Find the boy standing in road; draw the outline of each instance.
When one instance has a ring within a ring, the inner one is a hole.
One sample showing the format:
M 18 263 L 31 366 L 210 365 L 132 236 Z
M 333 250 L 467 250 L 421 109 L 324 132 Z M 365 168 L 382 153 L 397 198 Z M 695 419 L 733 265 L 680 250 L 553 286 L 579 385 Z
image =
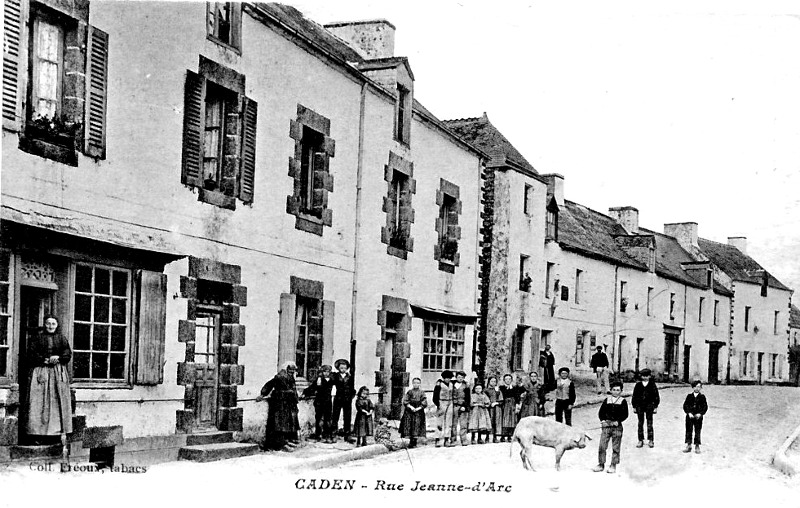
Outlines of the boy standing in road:
M 598 465 L 591 470 L 597 472 L 603 471 L 606 459 L 608 442 L 612 440 L 612 455 L 611 464 L 606 473 L 616 473 L 616 466 L 620 460 L 620 450 L 623 431 L 622 422 L 628 418 L 628 406 L 626 401 L 621 395 L 623 387 L 621 382 L 616 381 L 611 384 L 611 395 L 604 400 L 599 410 L 598 416 L 601 421 L 602 432 L 599 445 L 598 454 Z
M 576 392 L 574 384 L 569 377 L 571 371 L 566 367 L 559 368 L 559 376 L 556 387 L 555 412 L 556 421 L 561 422 L 565 420 L 566 425 L 571 426 L 571 422 L 572 410 L 576 400 Z
M 638 439 L 637 448 L 643 447 L 644 443 L 644 421 L 647 420 L 647 427 L 648 447 L 653 448 L 654 442 L 653 416 L 657 411 L 660 400 L 659 392 L 654 380 L 651 379 L 651 370 L 645 368 L 640 373 L 641 379 L 634 387 L 632 398 L 632 404 L 634 411 L 638 417 Z
M 453 393 L 452 397 L 454 410 L 453 421 L 451 429 L 450 440 L 449 446 L 456 446 L 456 435 L 458 435 L 462 446 L 467 446 L 468 442 L 467 438 L 469 422 L 469 412 L 471 405 L 471 392 L 468 384 L 465 379 L 467 374 L 462 371 L 456 372 L 456 380 L 453 384 Z
M 694 392 L 688 394 L 683 405 L 683 409 L 686 414 L 685 425 L 685 443 L 684 453 L 691 452 L 692 436 L 694 432 L 694 437 L 695 453 L 700 453 L 701 437 L 703 418 L 708 409 L 707 401 L 704 394 L 701 393 L 702 387 L 701 381 L 696 380 L 691 383 Z

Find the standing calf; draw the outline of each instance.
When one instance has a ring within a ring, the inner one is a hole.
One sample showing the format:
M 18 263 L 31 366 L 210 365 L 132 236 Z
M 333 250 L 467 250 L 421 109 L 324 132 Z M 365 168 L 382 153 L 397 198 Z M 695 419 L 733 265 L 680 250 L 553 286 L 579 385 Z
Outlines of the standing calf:
M 560 470 L 560 461 L 565 451 L 575 448 L 586 448 L 585 439 L 592 439 L 583 431 L 543 417 L 531 416 L 520 420 L 516 427 L 511 443 L 518 442 L 522 448 L 520 455 L 524 468 L 533 471 L 530 455 L 533 445 L 547 446 L 555 449 L 556 470 Z

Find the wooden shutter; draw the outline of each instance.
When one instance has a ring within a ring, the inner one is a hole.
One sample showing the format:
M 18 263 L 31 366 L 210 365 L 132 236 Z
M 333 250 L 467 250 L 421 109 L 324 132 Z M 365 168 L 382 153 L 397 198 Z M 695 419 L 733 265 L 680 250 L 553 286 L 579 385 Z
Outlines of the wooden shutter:
M 20 77 L 20 48 L 22 36 L 21 31 L 22 10 L 20 0 L 4 0 L 3 25 L 4 30 L 3 43 L 3 81 L 2 104 L 3 126 L 15 130 L 19 129 L 21 115 L 20 110 L 20 101 L 18 97 L 18 92 Z
M 327 192 L 324 188 L 327 174 L 327 169 L 328 159 L 325 153 L 316 151 L 313 155 L 313 193 L 312 212 L 317 216 L 321 217 L 323 211 L 327 206 Z
M 322 357 L 323 363 L 331 364 L 333 360 L 334 328 L 334 322 L 335 302 L 326 300 L 322 302 L 322 313 L 323 317 L 322 332 Z
M 253 203 L 255 171 L 256 165 L 255 159 L 256 151 L 257 117 L 257 102 L 244 96 L 243 101 L 243 116 L 242 161 L 239 186 L 239 197 L 244 203 L 249 204 Z
M 183 137 L 182 162 L 182 169 L 181 182 L 186 185 L 202 187 L 202 169 L 204 125 L 205 90 L 205 78 L 188 70 L 185 87 Z
M 138 322 L 136 338 L 136 360 L 135 383 L 149 385 L 159 384 L 163 382 L 163 371 L 165 344 L 166 305 L 167 285 L 167 276 L 162 273 L 143 270 L 139 270 L 137 274 L 139 294 L 138 302 Z
M 541 329 L 533 327 L 530 330 L 530 343 L 531 347 L 530 354 L 529 371 L 538 371 L 540 357 L 541 341 Z
M 88 156 L 104 159 L 106 155 L 106 128 L 107 94 L 108 78 L 107 74 L 108 64 L 108 34 L 92 26 L 89 26 L 88 33 L 87 66 L 86 72 L 87 76 L 86 98 L 85 141 L 84 151 Z
M 279 326 L 278 349 L 278 369 L 284 362 L 291 361 L 295 361 L 295 319 L 296 295 L 288 293 L 283 293 L 280 297 Z

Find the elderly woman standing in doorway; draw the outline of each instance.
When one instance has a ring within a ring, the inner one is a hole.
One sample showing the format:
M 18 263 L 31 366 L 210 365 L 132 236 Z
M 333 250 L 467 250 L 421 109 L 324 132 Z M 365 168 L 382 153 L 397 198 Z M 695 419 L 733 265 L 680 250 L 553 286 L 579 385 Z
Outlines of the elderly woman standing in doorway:
M 293 445 L 298 444 L 298 433 L 300 429 L 298 415 L 298 405 L 299 399 L 296 391 L 295 376 L 297 368 L 295 362 L 286 362 L 275 376 L 262 387 L 261 392 L 256 401 L 268 400 L 268 412 L 263 449 L 279 450 L 284 448 L 288 451 L 293 451 Z
M 71 358 L 71 349 L 67 341 L 59 331 L 59 323 L 56 317 L 48 316 L 44 322 L 44 330 L 31 339 L 27 347 L 27 356 L 32 366 L 29 379 L 28 408 L 26 431 L 35 441 L 45 445 L 46 436 L 63 436 L 72 432 L 72 422 L 70 405 L 70 382 L 66 367 Z

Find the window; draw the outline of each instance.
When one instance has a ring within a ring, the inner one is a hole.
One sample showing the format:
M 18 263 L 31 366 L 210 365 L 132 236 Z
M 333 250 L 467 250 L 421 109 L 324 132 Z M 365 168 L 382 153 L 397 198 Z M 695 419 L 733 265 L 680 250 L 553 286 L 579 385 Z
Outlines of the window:
M 551 201 L 550 205 L 548 205 L 546 213 L 546 240 L 557 240 L 558 226 L 558 209 L 555 201 Z
M 235 2 L 207 2 L 207 33 L 210 38 L 216 41 L 221 42 L 236 49 L 240 49 L 241 33 L 241 3 Z
M 546 281 L 545 294 L 545 298 L 550 298 L 552 293 L 551 292 L 553 285 L 552 274 L 554 267 L 554 263 L 547 262 L 546 267 Z
M 713 317 L 713 324 L 718 327 L 719 321 L 719 300 L 714 300 Z
M 323 318 L 321 308 L 321 301 L 312 298 L 298 297 L 296 302 L 295 317 L 295 342 L 296 352 L 295 359 L 298 369 L 298 376 L 303 377 L 308 380 L 314 379 L 322 364 L 323 330 Z
M 392 186 L 390 196 L 393 212 L 391 218 L 391 227 L 390 246 L 401 249 L 405 249 L 407 239 L 409 232 L 408 223 L 402 220 L 402 206 L 407 198 L 409 186 L 409 178 L 401 172 L 395 171 L 392 181 Z
M 201 363 L 215 365 L 216 361 L 217 348 L 216 339 L 219 334 L 219 328 L 220 324 L 219 315 L 212 313 L 198 312 L 195 321 L 195 338 L 194 363 Z
M 711 288 L 712 287 L 713 277 L 713 271 L 709 269 L 709 270 L 706 271 L 706 283 L 707 287 Z
M 435 224 L 435 228 L 438 234 L 438 241 L 434 249 L 434 257 L 439 263 L 439 269 L 453 274 L 460 261 L 458 250 L 461 231 L 457 221 L 461 211 L 460 191 L 458 186 L 444 179 L 440 179 L 440 188 L 436 193 L 436 202 L 439 206 L 439 215 Z
M 406 260 L 408 252 L 413 252 L 413 239 L 411 235 L 411 226 L 414 221 L 414 210 L 412 206 L 412 197 L 416 190 L 416 183 L 413 177 L 413 164 L 390 151 L 389 162 L 385 168 L 384 179 L 387 183 L 387 195 L 384 199 L 383 210 L 386 214 L 386 224 L 381 230 L 381 242 L 387 245 L 387 253 Z
M 400 142 L 408 145 L 410 141 L 411 111 L 412 111 L 411 94 L 409 89 L 401 85 L 397 85 L 397 93 L 398 95 L 396 107 L 395 132 L 395 139 Z
M 588 331 L 578 330 L 576 336 L 575 366 L 585 364 L 585 353 L 586 339 L 589 333 Z
M 523 354 L 525 335 L 526 327 L 518 326 L 512 340 L 509 362 L 511 372 L 523 369 Z
M 57 119 L 61 112 L 61 99 L 63 91 L 64 31 L 62 27 L 42 17 L 37 17 L 34 21 L 34 29 L 32 53 L 32 83 L 31 87 L 32 99 L 31 103 L 32 111 L 32 119 L 44 118 Z
M 247 204 L 252 203 L 254 187 L 257 103 L 244 95 L 244 76 L 201 56 L 198 73 L 187 71 L 184 105 L 182 170 L 181 181 L 185 184 L 199 189 L 198 200 L 224 208 L 235 209 L 236 198 Z
M 651 287 L 647 287 L 647 293 L 646 312 L 647 316 L 651 316 L 652 314 L 651 305 L 653 289 L 655 289 Z
M 769 276 L 767 272 L 763 270 L 762 277 L 761 285 L 761 289 L 760 293 L 762 297 L 767 297 L 768 295 L 768 290 Z
M 97 265 L 78 264 L 75 268 L 74 299 L 73 358 L 73 375 L 76 380 L 100 380 L 123 381 L 127 379 L 130 329 L 130 305 L 131 279 L 129 271 Z
M 751 307 L 747 306 L 745 307 L 744 324 L 744 329 L 745 331 L 749 331 L 750 325 L 750 315 Z
M 675 303 L 676 305 L 675 298 L 676 294 L 674 293 L 670 293 L 669 308 L 669 318 L 672 320 L 676 319 L 675 318 Z
M 575 304 L 580 304 L 580 300 L 581 280 L 583 271 L 577 268 L 575 275 L 574 296 L 574 300 Z
M 465 325 L 456 323 L 431 321 L 425 320 L 423 330 L 424 345 L 423 354 L 423 370 L 427 371 L 456 370 L 462 370 L 464 361 L 464 345 Z
M 627 290 L 627 281 L 620 281 L 620 312 L 626 312 L 627 307 L 628 303 Z
M 519 290 L 529 292 L 531 288 L 532 279 L 529 272 L 530 270 L 529 264 L 530 258 L 526 255 L 520 255 L 519 268 Z
M 779 315 L 779 311 L 774 311 L 773 330 L 773 334 L 776 335 L 778 334 L 778 327 Z
M 533 196 L 533 188 L 530 184 L 525 184 L 523 201 L 524 213 L 526 215 L 532 215 L 533 211 L 533 202 L 532 204 Z
M 10 277 L 11 273 L 10 266 L 10 252 L 0 250 L 0 378 L 9 376 L 8 367 L 9 335 L 10 330 L 9 326 L 11 314 L 10 313 Z
M 779 358 L 779 354 L 770 354 L 770 378 L 775 378 L 779 377 L 778 372 Z
M 569 301 L 569 290 L 568 286 L 564 285 L 562 285 L 560 289 L 561 295 L 561 300 L 564 301 Z
M 702 323 L 703 319 L 703 315 L 705 299 L 704 297 L 699 297 L 698 312 L 698 322 Z
M 303 136 L 301 140 L 301 158 L 300 181 L 300 211 L 303 213 L 316 216 L 321 218 L 323 207 L 320 198 L 315 198 L 315 191 L 319 186 L 314 173 L 324 171 L 326 154 L 322 151 L 323 134 L 317 132 L 305 126 L 303 128 Z
M 745 350 L 742 354 L 742 358 L 741 373 L 742 376 L 748 376 L 749 374 L 748 364 L 750 363 L 750 359 L 751 357 L 750 352 L 746 351 Z

